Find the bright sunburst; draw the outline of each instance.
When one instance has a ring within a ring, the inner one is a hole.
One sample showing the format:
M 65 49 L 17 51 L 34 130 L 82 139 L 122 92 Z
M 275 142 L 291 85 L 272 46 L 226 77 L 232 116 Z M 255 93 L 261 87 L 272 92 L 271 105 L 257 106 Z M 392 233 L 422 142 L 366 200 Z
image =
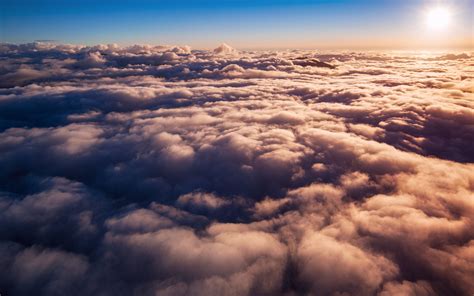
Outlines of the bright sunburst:
M 442 29 L 448 27 L 450 23 L 451 19 L 451 13 L 449 9 L 445 7 L 434 7 L 427 11 L 426 16 L 426 22 L 427 26 L 433 29 Z

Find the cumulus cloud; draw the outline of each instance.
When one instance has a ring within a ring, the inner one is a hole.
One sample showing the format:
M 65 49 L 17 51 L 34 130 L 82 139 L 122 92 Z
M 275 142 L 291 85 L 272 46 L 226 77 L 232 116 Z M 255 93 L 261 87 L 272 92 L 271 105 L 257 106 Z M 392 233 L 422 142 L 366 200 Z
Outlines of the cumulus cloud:
M 224 43 L 223 43 L 212 51 L 215 52 L 213 53 L 220 55 L 232 54 L 236 53 L 236 50 L 230 46 Z
M 136 45 L 124 48 L 114 45 L 80 46 L 41 42 L 21 45 L 0 44 L 0 292 L 9 295 L 469 295 L 474 293 L 474 144 L 473 53 L 422 54 L 398 52 L 238 51 L 224 44 L 212 51 L 199 51 L 186 47 Z

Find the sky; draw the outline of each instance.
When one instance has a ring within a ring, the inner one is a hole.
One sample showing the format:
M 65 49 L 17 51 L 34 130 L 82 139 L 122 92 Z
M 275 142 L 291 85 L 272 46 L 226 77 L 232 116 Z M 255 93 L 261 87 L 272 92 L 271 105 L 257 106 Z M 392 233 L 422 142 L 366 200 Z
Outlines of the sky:
M 2 42 L 23 43 L 38 40 L 52 40 L 62 43 L 84 44 L 115 43 L 122 45 L 137 44 L 160 44 L 189 45 L 195 48 L 214 48 L 223 41 L 239 49 L 278 48 L 432 48 L 473 47 L 473 4 L 468 0 L 429 1 L 425 0 L 387 0 L 371 1 L 337 0 L 333 1 L 321 0 L 253 0 L 189 0 L 183 1 L 139 0 L 135 1 L 115 0 L 94 1 L 38 0 L 2 0 L 0 4 L 0 38 Z M 435 6 L 449 7 L 451 18 L 450 26 L 435 30 L 426 25 L 425 19 L 426 11 Z

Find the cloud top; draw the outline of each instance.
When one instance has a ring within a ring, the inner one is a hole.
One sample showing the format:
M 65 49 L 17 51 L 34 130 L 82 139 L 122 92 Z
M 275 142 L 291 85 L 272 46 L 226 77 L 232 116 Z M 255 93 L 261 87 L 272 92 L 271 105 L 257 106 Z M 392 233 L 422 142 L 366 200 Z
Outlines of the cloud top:
M 216 54 L 224 55 L 227 54 L 232 54 L 236 53 L 236 50 L 230 46 L 224 43 L 223 43 L 212 51 Z

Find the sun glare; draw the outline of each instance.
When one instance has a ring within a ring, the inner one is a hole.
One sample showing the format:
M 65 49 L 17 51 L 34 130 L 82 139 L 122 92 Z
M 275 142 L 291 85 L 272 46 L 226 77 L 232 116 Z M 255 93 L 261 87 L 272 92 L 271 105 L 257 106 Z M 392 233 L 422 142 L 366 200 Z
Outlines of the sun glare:
M 444 7 L 436 7 L 427 11 L 426 16 L 426 22 L 427 26 L 433 29 L 442 29 L 448 27 L 450 23 L 451 19 L 451 15 L 450 10 Z

